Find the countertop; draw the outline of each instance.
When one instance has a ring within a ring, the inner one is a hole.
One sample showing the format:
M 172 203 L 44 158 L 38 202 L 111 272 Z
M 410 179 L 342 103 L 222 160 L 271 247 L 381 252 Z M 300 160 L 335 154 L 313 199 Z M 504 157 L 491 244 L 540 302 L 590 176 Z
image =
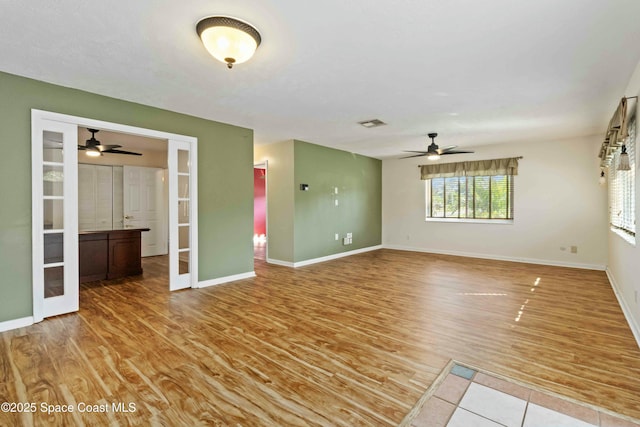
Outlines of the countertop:
M 79 235 L 100 234 L 113 232 L 124 231 L 129 231 L 133 232 L 137 231 L 139 232 L 150 231 L 150 228 L 146 228 L 144 227 L 140 228 L 136 228 L 122 227 L 124 228 L 119 228 L 99 230 L 87 230 L 79 231 L 78 233 Z

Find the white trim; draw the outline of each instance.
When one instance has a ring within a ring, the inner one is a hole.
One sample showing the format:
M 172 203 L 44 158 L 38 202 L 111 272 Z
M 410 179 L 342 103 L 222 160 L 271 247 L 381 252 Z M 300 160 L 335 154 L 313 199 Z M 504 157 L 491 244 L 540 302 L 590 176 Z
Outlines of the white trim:
M 30 326 L 34 324 L 34 318 L 31 316 L 27 317 L 21 318 L 2 322 L 0 322 L 0 332 L 2 332 L 20 328 L 23 327 Z
M 197 138 L 189 136 L 176 134 L 162 131 L 110 122 L 101 120 L 97 120 L 36 109 L 30 110 L 42 115 L 42 117 L 49 120 L 56 121 L 89 128 L 98 128 L 110 131 L 166 140 L 169 139 L 176 139 L 192 143 L 197 142 Z
M 384 247 L 381 245 L 377 245 L 375 246 L 367 247 L 350 251 L 338 253 L 326 256 L 292 263 L 283 261 L 268 259 L 267 262 L 279 265 L 296 268 L 314 264 L 332 260 L 371 251 L 382 249 Z
M 535 264 L 583 269 L 603 271 L 606 269 L 606 266 L 597 264 L 589 264 L 565 262 L 550 260 L 531 258 L 516 257 L 488 254 L 484 254 L 465 252 L 415 247 L 411 247 L 399 245 L 390 245 L 386 244 L 382 246 L 387 249 L 429 253 L 457 256 L 475 258 L 496 260 Z
M 227 276 L 208 280 L 204 281 L 198 283 L 197 288 L 203 288 L 213 286 L 235 281 L 256 277 L 254 270 L 250 272 L 244 273 Z
M 610 225 L 610 229 L 609 227 L 610 232 L 616 235 L 629 244 L 634 247 L 636 246 L 636 241 L 635 234 L 631 234 L 628 232 L 619 228 L 614 227 Z
M 384 247 L 381 245 L 377 245 L 375 246 L 367 247 L 350 251 L 338 253 L 330 255 L 323 257 L 316 258 L 293 263 L 293 267 L 295 268 L 323 262 L 341 258 L 366 252 L 382 249 Z
M 640 325 L 636 321 L 632 315 L 632 312 L 630 308 L 627 304 L 625 299 L 622 297 L 620 288 L 615 279 L 612 273 L 609 268 L 606 268 L 606 273 L 612 288 L 625 317 L 630 328 L 639 347 L 640 347 Z
M 169 141 L 181 141 L 189 144 L 190 158 L 190 212 L 196 215 L 190 215 L 191 233 L 190 254 L 191 258 L 190 269 L 190 286 L 196 287 L 198 283 L 198 219 L 197 214 L 198 208 L 197 203 L 198 199 L 197 166 L 197 137 L 183 135 L 139 127 L 69 115 L 36 109 L 31 109 L 32 117 L 68 124 L 78 127 L 96 128 L 121 133 L 148 137 Z M 39 145 L 32 155 L 32 171 L 42 170 L 42 151 Z M 34 320 L 37 322 L 42 320 L 42 304 L 34 298 Z M 42 280 L 38 280 L 40 272 L 33 272 L 33 280 L 34 295 L 42 295 L 38 287 L 42 287 Z M 40 243 L 42 233 L 38 233 L 33 224 L 32 229 L 32 245 L 37 248 Z M 41 200 L 36 200 L 37 193 L 32 196 L 32 204 L 36 209 L 31 208 L 36 212 L 41 208 Z M 32 145 L 33 143 L 33 135 L 37 135 L 41 130 L 35 125 L 36 121 L 32 119 Z M 75 163 L 77 165 L 77 149 L 73 151 L 76 158 Z M 70 259 L 65 254 L 65 260 Z M 77 179 L 72 180 L 77 184 Z M 73 210 L 77 215 L 77 209 Z M 37 182 L 42 181 L 38 178 Z
M 430 217 L 426 217 L 424 222 L 435 222 L 458 223 L 492 224 L 513 225 L 514 223 L 514 219 L 489 219 L 467 218 L 450 218 Z
M 281 266 L 294 268 L 294 264 L 293 262 L 285 261 L 274 259 L 266 258 L 266 262 L 270 264 L 278 265 Z

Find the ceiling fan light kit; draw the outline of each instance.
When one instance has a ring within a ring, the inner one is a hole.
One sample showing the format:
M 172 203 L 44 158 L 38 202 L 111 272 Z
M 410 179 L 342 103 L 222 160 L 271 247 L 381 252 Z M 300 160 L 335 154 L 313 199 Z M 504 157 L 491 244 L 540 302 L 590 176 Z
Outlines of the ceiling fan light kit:
M 78 145 L 78 150 L 84 150 L 87 156 L 94 157 L 98 157 L 103 155 L 103 153 L 121 154 L 130 155 L 141 156 L 141 153 L 131 152 L 130 151 L 118 150 L 122 145 L 108 144 L 104 145 L 99 141 L 95 138 L 95 134 L 99 132 L 99 129 L 94 129 L 86 128 L 92 134 L 91 138 L 87 140 L 85 145 Z
M 244 63 L 252 57 L 261 42 L 261 37 L 259 32 L 250 24 L 234 18 L 223 16 L 213 16 L 204 18 L 197 23 L 196 30 L 206 49 L 212 56 L 222 62 L 226 63 L 229 70 L 236 64 Z

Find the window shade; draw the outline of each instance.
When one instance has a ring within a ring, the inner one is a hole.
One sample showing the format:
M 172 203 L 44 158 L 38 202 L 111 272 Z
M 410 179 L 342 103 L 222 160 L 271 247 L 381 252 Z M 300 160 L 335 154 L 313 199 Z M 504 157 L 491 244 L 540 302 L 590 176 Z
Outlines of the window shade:
M 628 137 L 627 110 L 627 98 L 623 97 L 620 102 L 610 121 L 599 153 L 599 157 L 601 160 L 601 167 L 608 167 L 612 162 L 614 154 Z
M 442 163 L 426 165 L 420 165 L 421 171 L 421 179 L 426 180 L 434 178 L 462 177 L 502 175 L 518 175 L 518 160 L 523 157 L 515 157 L 509 158 L 486 160 L 451 163 Z

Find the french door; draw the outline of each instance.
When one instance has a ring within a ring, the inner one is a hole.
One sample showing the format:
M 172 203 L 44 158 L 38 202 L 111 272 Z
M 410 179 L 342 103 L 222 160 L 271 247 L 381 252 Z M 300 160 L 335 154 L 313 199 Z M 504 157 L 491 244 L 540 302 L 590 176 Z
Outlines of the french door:
M 174 290 L 197 286 L 197 222 L 197 210 L 195 194 L 197 194 L 196 150 L 195 145 L 184 141 L 170 139 L 168 145 L 169 200 L 169 214 L 170 234 L 169 243 L 170 265 L 170 289 Z
M 47 317 L 71 312 L 79 310 L 78 267 L 77 170 L 77 125 L 49 120 L 34 112 L 32 116 L 32 257 L 34 301 L 34 321 L 38 322 Z

